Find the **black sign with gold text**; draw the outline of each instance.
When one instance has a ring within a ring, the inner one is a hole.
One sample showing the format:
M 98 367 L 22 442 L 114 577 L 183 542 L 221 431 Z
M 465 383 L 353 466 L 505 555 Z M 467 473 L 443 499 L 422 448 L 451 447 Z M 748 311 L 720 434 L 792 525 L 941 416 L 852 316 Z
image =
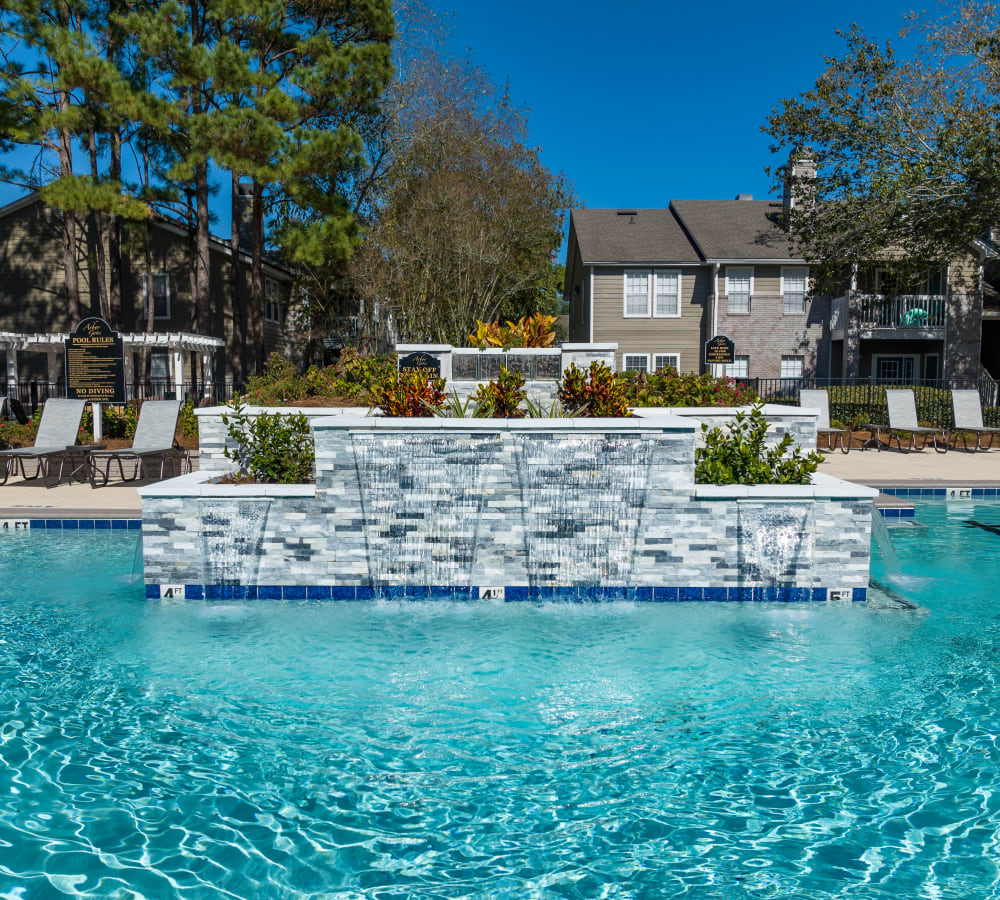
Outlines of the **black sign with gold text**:
M 732 365 L 735 361 L 735 343 L 724 335 L 717 335 L 705 343 L 705 365 Z
M 115 404 L 125 403 L 124 351 L 121 336 L 110 328 L 107 322 L 99 318 L 89 318 L 80 322 L 76 330 L 70 334 L 65 347 L 65 369 L 68 398 Z
M 400 358 L 398 364 L 399 371 L 423 371 L 440 378 L 441 363 L 440 359 L 430 354 L 421 352 L 416 352 L 407 355 Z

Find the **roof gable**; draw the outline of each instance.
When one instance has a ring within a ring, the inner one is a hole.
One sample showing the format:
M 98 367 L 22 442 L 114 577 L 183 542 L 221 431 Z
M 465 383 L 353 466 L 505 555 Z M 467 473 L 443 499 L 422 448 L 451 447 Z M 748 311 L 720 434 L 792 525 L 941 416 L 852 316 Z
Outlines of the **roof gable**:
M 671 207 L 706 260 L 801 260 L 801 256 L 792 246 L 787 233 L 781 224 L 782 203 L 773 201 L 732 200 L 728 201 L 673 201 Z
M 630 206 L 617 209 L 574 209 L 571 215 L 571 227 L 575 230 L 582 263 L 586 265 L 605 263 L 699 263 L 701 258 L 670 209 L 637 209 Z

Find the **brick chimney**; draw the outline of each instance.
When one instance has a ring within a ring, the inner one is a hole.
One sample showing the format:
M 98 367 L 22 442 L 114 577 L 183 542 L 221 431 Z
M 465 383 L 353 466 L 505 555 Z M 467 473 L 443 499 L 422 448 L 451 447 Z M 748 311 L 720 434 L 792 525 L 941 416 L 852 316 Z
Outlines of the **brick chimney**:
M 812 192 L 811 182 L 816 178 L 817 169 L 813 154 L 812 148 L 807 146 L 793 150 L 785 167 L 785 173 L 783 197 L 783 210 L 787 219 L 794 210 L 800 210 L 810 199 Z
M 238 229 L 239 243 L 241 251 L 249 253 L 252 247 L 252 221 L 253 187 L 252 183 L 239 183 L 238 188 Z

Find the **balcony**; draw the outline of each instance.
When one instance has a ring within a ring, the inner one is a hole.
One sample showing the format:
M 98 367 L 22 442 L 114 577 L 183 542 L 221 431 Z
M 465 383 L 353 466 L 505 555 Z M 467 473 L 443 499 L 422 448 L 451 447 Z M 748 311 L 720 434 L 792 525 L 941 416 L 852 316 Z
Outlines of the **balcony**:
M 946 295 L 905 295 L 895 296 L 855 294 L 833 299 L 831 306 L 830 330 L 833 340 L 844 339 L 847 325 L 847 300 L 859 311 L 860 338 L 864 339 L 881 338 L 912 339 L 939 339 L 943 336 L 946 318 Z

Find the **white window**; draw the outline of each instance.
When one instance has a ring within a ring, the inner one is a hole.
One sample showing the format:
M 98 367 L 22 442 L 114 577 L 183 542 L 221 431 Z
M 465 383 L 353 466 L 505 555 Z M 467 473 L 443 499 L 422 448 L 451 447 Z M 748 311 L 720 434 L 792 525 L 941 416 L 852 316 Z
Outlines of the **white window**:
M 803 366 L 804 360 L 802 356 L 787 356 L 783 355 L 781 358 L 780 369 L 780 377 L 783 379 L 801 379 L 803 375 Z
M 649 369 L 649 354 L 624 354 L 624 371 L 639 371 L 648 373 Z
M 655 317 L 680 317 L 681 272 L 677 270 L 655 270 L 654 275 L 654 294 L 653 311 Z
M 681 317 L 681 296 L 682 276 L 679 270 L 656 269 L 631 269 L 625 271 L 624 282 L 624 317 Z
M 653 358 L 653 370 L 656 371 L 667 368 L 671 368 L 679 372 L 679 354 L 670 353 L 672 354 L 655 354 Z
M 650 317 L 650 290 L 651 274 L 649 270 L 626 270 L 624 282 L 624 317 Z
M 808 274 L 808 269 L 802 268 L 783 268 L 781 272 L 781 291 L 783 298 L 783 314 L 801 314 L 805 312 L 805 300 L 807 292 Z
M 143 287 L 146 300 L 148 316 L 148 303 L 152 300 L 154 319 L 169 319 L 171 314 L 170 307 L 171 298 L 169 273 L 165 272 L 152 273 L 152 293 L 148 288 L 148 282 L 144 281 Z
M 169 381 L 170 377 L 170 363 L 168 354 L 162 351 L 153 350 L 150 354 L 150 377 L 152 381 Z
M 278 282 L 274 279 L 269 278 L 265 278 L 264 283 L 265 319 L 280 324 L 282 309 L 280 303 L 280 294 Z
M 744 379 L 749 378 L 749 355 L 734 355 L 734 363 L 728 364 L 726 368 L 728 377 L 733 378 L 740 378 Z
M 726 267 L 726 292 L 728 299 L 728 313 L 744 314 L 750 312 L 750 302 L 753 291 L 754 273 L 753 267 Z

